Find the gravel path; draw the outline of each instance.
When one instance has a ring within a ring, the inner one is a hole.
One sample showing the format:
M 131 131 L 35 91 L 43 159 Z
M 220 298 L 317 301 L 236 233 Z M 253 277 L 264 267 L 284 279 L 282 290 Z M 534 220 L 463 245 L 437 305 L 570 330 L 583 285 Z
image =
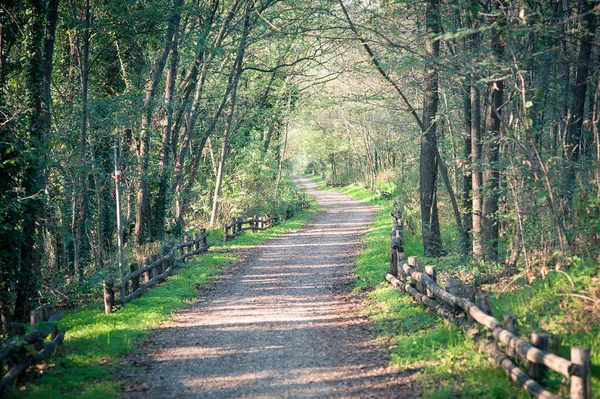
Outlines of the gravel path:
M 411 375 L 402 375 L 388 365 L 389 360 L 373 340 L 373 333 L 366 317 L 359 313 L 360 298 L 351 292 L 352 262 L 361 244 L 361 237 L 376 213 L 373 209 L 338 192 L 318 191 L 311 179 L 297 178 L 294 183 L 306 186 L 306 191 L 324 207 L 324 211 L 299 231 L 281 236 L 249 251 L 244 260 L 235 265 L 230 275 L 193 305 L 177 313 L 172 320 L 159 328 L 145 344 L 147 354 L 135 361 L 137 366 L 123 397 L 134 398 L 410 398 L 419 396 L 409 388 L 415 384 Z

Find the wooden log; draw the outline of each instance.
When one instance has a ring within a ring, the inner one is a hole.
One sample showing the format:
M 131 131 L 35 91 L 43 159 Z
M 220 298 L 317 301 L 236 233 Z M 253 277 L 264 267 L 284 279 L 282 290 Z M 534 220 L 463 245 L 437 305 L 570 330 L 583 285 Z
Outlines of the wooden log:
M 171 261 L 180 263 L 182 262 L 188 258 L 202 253 L 206 252 L 211 245 L 209 243 L 208 245 L 201 247 L 193 252 L 190 252 L 183 255 L 177 258 L 175 258 Z
M 515 314 L 505 314 L 503 317 L 503 325 L 505 329 L 509 331 L 518 336 L 519 334 L 518 316 Z M 516 351 L 511 347 L 507 347 L 506 352 L 507 356 L 512 357 L 516 357 Z
M 0 394 L 8 387 L 12 384 L 13 381 L 31 365 L 38 363 L 54 353 L 56 347 L 62 343 L 64 339 L 65 331 L 63 328 L 57 335 L 44 349 L 34 355 L 27 356 L 25 359 L 13 367 L 4 375 L 0 381 Z
M 492 343 L 490 344 L 484 345 L 483 349 L 508 376 L 513 381 L 524 389 L 535 398 L 548 399 L 561 399 L 561 397 L 547 390 L 537 382 L 532 379 L 524 372 L 517 367 L 511 360 L 498 350 L 497 345 Z
M 450 294 L 439 286 L 423 273 L 417 272 L 407 264 L 402 266 L 407 275 L 411 276 L 411 279 L 420 280 L 429 288 L 433 290 L 436 298 L 452 306 L 458 306 L 472 316 L 475 321 L 491 330 L 494 338 L 508 346 L 512 346 L 516 351 L 530 361 L 544 364 L 549 368 L 567 377 L 574 375 L 581 376 L 583 372 L 579 365 L 573 363 L 554 354 L 545 352 L 536 348 L 532 345 L 509 331 L 504 329 L 499 321 L 484 312 L 478 307 L 466 299 L 462 299 Z
M 570 391 L 571 399 L 589 399 L 592 397 L 591 388 L 591 349 L 588 347 L 571 347 L 571 363 L 578 365 L 582 372 L 580 376 L 572 376 L 571 379 Z
M 109 280 L 105 280 L 104 283 L 103 287 L 104 293 L 104 302 L 105 314 L 109 314 L 112 312 L 114 305 L 114 293 L 113 288 L 114 284 L 113 281 Z
M 397 289 L 406 292 L 441 316 L 454 322 L 459 323 L 451 313 L 445 308 L 443 306 L 427 296 L 420 293 L 409 284 L 397 278 L 390 273 L 386 273 L 385 277 L 387 281 L 388 281 Z
M 24 346 L 32 344 L 36 342 L 43 342 L 45 337 L 40 331 L 34 331 L 29 334 L 18 336 L 18 338 L 10 341 L 0 348 L 0 362 L 5 361 L 12 353 L 19 352 Z
M 431 265 L 426 265 L 424 270 L 427 275 L 435 282 L 437 282 L 437 280 L 436 267 Z M 434 294 L 432 290 L 428 288 L 427 287 L 426 292 L 426 293 L 429 298 L 434 298 Z
M 151 280 L 142 284 L 138 290 L 128 295 L 124 298 L 124 302 L 128 302 L 138 297 L 147 289 L 157 282 L 169 276 L 176 266 L 178 262 L 176 260 L 171 263 L 163 273 L 159 275 L 155 275 Z M 182 257 L 187 257 L 192 255 L 191 253 L 189 254 L 185 253 Z
M 504 343 L 507 347 L 511 347 L 516 351 L 518 355 L 522 356 L 530 362 L 542 364 L 566 377 L 569 377 L 574 375 L 581 376 L 584 371 L 579 365 L 551 353 L 546 352 L 537 348 L 528 342 L 522 339 L 511 332 L 500 327 L 496 327 L 492 332 L 493 337 L 500 342 Z
M 550 335 L 543 333 L 532 332 L 530 336 L 530 340 L 533 346 L 543 351 L 548 351 L 549 347 L 550 339 Z M 539 380 L 544 379 L 547 373 L 547 366 L 542 364 L 534 363 L 529 364 L 529 374 L 533 379 Z

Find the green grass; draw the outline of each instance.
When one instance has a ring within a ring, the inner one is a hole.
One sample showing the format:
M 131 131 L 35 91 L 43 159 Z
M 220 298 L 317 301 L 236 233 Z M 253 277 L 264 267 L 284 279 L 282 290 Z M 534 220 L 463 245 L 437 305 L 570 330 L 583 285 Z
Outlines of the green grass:
M 233 250 L 252 247 L 285 232 L 296 230 L 306 223 L 320 209 L 312 202 L 311 208 L 267 231 L 245 234 L 225 244 L 222 243 L 222 231 L 212 231 L 209 242 L 217 244 L 206 254 L 195 257 L 182 268 L 176 275 L 169 277 L 167 281 L 148 291 L 140 298 L 128 303 L 124 309 L 120 309 L 108 315 L 104 314 L 102 303 L 96 303 L 67 314 L 58 327 L 67 329 L 64 345 L 59 348 L 59 356 L 53 357 L 41 378 L 7 393 L 6 398 L 113 398 L 118 395 L 119 389 L 123 382 L 119 381 L 117 372 L 128 366 L 120 360 L 123 356 L 139 352 L 138 344 L 155 328 L 169 317 L 173 310 L 181 308 L 194 301 L 197 295 L 198 285 L 206 284 L 225 265 L 239 259 Z
M 365 248 L 357 259 L 355 285 L 357 290 L 368 290 L 370 301 L 366 310 L 379 332 L 379 339 L 391 352 L 391 362 L 401 369 L 420 369 L 418 377 L 421 381 L 424 398 L 530 398 L 525 391 L 513 384 L 501 370 L 489 362 L 487 355 L 479 352 L 476 344 L 458 328 L 445 322 L 412 299 L 409 295 L 396 291 L 383 279 L 383 275 L 389 268 L 389 238 L 392 222 L 390 215 L 393 202 L 373 199 L 369 190 L 352 187 L 335 188 L 365 202 L 374 201 L 381 208 L 374 224 L 365 237 Z M 550 332 L 557 339 L 558 354 L 568 359 L 570 345 L 592 347 L 592 391 L 595 398 L 600 398 L 600 325 L 584 307 L 586 301 L 571 297 L 572 288 L 570 280 L 561 273 L 551 272 L 545 280 L 537 281 L 530 285 L 525 283 L 513 292 L 493 295 L 491 299 L 495 317 L 501 321 L 505 313 L 518 313 L 522 336 L 527 337 L 532 330 Z M 459 256 L 455 254 L 439 259 L 423 259 L 429 264 L 436 264 L 440 273 L 477 282 L 487 275 L 499 272 L 501 268 L 494 265 L 481 265 L 461 262 Z M 568 273 L 578 290 L 593 289 L 600 290 L 598 262 L 594 260 L 585 262 L 576 258 Z M 568 386 L 558 374 L 552 372 L 542 383 L 545 387 L 564 396 L 568 396 Z M 405 231 L 405 254 L 422 256 L 422 244 L 420 238 Z M 321 179 L 310 176 L 319 184 Z

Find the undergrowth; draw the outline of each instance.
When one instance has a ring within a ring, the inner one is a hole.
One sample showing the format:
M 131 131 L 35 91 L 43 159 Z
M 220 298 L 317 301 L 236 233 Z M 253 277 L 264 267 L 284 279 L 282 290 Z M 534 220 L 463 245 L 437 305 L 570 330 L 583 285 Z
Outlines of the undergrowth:
M 392 202 L 374 198 L 369 190 L 351 186 L 334 189 L 348 194 L 360 200 L 378 205 L 380 209 L 375 222 L 365 237 L 363 252 L 357 258 L 355 288 L 369 292 L 370 301 L 366 310 L 379 331 L 379 340 L 391 352 L 391 363 L 398 366 L 400 370 L 417 370 L 424 398 L 529 398 L 528 394 L 510 381 L 503 371 L 490 363 L 486 354 L 480 352 L 476 343 L 461 330 L 428 311 L 409 296 L 394 289 L 382 277 L 389 268 L 389 245 L 392 222 Z M 531 283 L 517 276 L 498 279 L 499 283 L 482 285 L 490 294 L 495 317 L 501 321 L 505 312 L 519 315 L 520 335 L 527 338 L 532 331 L 551 333 L 553 345 L 552 351 L 569 360 L 569 346 L 587 346 L 592 348 L 592 390 L 594 398 L 600 398 L 600 324 L 598 319 L 599 309 L 591 309 L 600 292 L 598 260 L 573 258 L 569 269 L 549 273 L 545 278 Z M 422 259 L 428 264 L 436 265 L 441 280 L 449 276 L 478 285 L 502 273 L 502 266 L 487 264 L 463 263 L 456 253 L 439 259 Z M 568 382 L 560 375 L 549 371 L 547 379 L 541 382 L 546 388 L 568 398 Z M 405 230 L 405 255 L 422 257 L 422 244 L 419 237 Z M 325 183 L 313 176 L 320 187 L 325 188 Z M 579 298 L 574 292 L 583 293 Z
M 39 373 L 37 380 L 25 384 L 6 394 L 6 398 L 78 398 L 95 399 L 116 397 L 123 382 L 119 380 L 118 371 L 131 366 L 120 360 L 123 356 L 140 351 L 136 344 L 148 336 L 151 330 L 167 319 L 173 310 L 181 308 L 193 302 L 198 295 L 198 287 L 209 282 L 214 275 L 224 266 L 238 259 L 235 249 L 250 248 L 285 232 L 296 230 L 306 223 L 313 214 L 320 210 L 312 200 L 311 208 L 297 214 L 295 218 L 290 219 L 271 229 L 261 232 L 244 234 L 232 241 L 223 244 L 221 230 L 212 231 L 208 241 L 214 245 L 208 253 L 193 258 L 165 282 L 149 290 L 141 297 L 126 304 L 126 306 L 106 316 L 101 301 L 68 313 L 60 323 L 60 327 L 68 329 L 63 346 L 59 347 L 58 352 Z

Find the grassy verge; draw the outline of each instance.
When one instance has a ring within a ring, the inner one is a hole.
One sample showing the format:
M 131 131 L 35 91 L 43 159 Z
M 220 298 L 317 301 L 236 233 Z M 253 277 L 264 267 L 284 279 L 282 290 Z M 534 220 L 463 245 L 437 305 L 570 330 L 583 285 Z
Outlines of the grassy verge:
M 59 350 L 58 356 L 53 357 L 43 371 L 40 379 L 6 394 L 6 398 L 113 398 L 117 396 L 122 382 L 117 379 L 115 371 L 126 366 L 119 361 L 120 357 L 140 351 L 135 344 L 145 338 L 153 328 L 168 319 L 173 310 L 181 308 L 194 301 L 197 295 L 199 285 L 206 284 L 224 266 L 238 259 L 236 250 L 250 248 L 283 233 L 295 230 L 304 225 L 319 208 L 313 203 L 311 208 L 267 231 L 245 234 L 223 245 L 221 231 L 213 231 L 208 240 L 216 244 L 208 253 L 194 258 L 165 282 L 147 292 L 140 298 L 128 303 L 126 307 L 108 315 L 103 314 L 103 304 L 96 303 L 69 313 L 60 323 L 60 327 L 68 329 L 64 344 Z
M 371 301 L 366 309 L 379 331 L 379 340 L 391 351 L 392 363 L 403 369 L 418 370 L 424 398 L 529 398 L 528 394 L 508 380 L 504 372 L 490 363 L 486 355 L 479 352 L 475 343 L 460 330 L 427 311 L 407 294 L 399 293 L 383 281 L 383 274 L 389 269 L 389 234 L 392 222 L 390 215 L 392 202 L 373 198 L 374 194 L 368 190 L 355 187 L 343 187 L 334 189 L 346 193 L 360 200 L 374 203 L 381 208 L 373 226 L 365 238 L 365 250 L 357 257 L 356 290 L 368 290 Z M 495 318 L 502 320 L 504 313 L 518 313 L 522 336 L 527 337 L 531 331 L 542 331 L 552 334 L 556 346 L 553 351 L 568 359 L 570 345 L 587 346 L 592 347 L 592 396 L 600 399 L 600 326 L 597 309 L 593 311 L 589 300 L 572 296 L 573 286 L 580 292 L 589 292 L 590 297 L 597 298 L 600 291 L 599 267 L 597 260 L 585 261 L 575 258 L 566 275 L 562 272 L 552 272 L 544 279 L 532 283 L 512 278 L 483 287 L 491 292 Z M 441 277 L 452 275 L 466 281 L 477 282 L 501 271 L 500 267 L 491 265 L 463 264 L 457 255 L 438 259 L 426 259 L 427 264 L 435 264 Z M 568 396 L 568 386 L 560 375 L 551 372 L 542 385 L 563 396 Z M 405 253 L 422 257 L 421 243 L 405 231 Z M 322 189 L 326 184 L 319 178 L 312 177 Z

